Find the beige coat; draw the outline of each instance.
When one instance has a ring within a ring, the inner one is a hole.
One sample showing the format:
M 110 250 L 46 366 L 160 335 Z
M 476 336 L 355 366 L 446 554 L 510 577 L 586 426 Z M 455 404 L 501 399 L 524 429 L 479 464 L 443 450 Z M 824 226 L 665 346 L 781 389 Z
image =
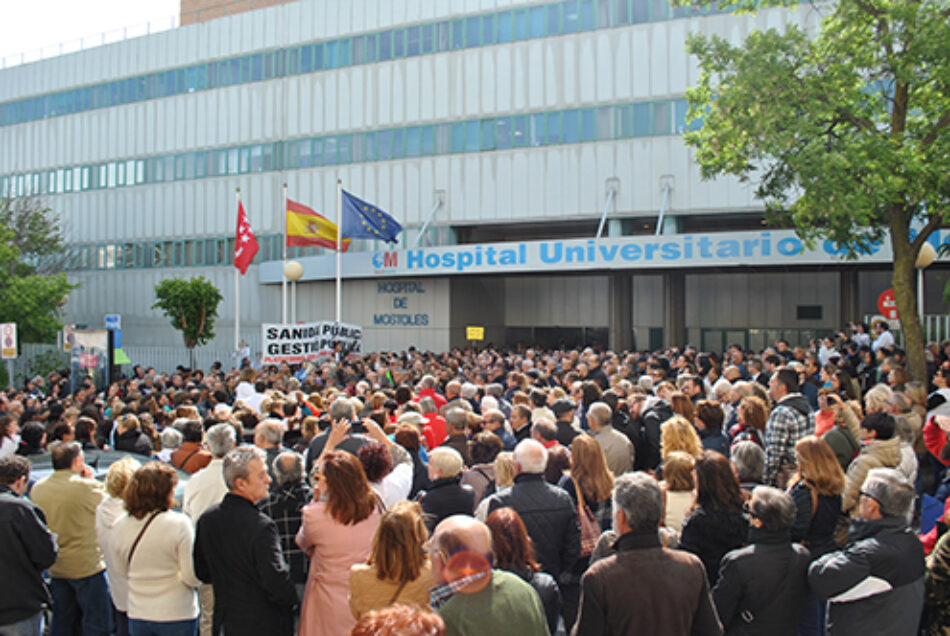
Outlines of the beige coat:
M 428 607 L 430 600 L 429 589 L 435 585 L 431 567 L 427 561 L 419 576 L 414 581 L 409 581 L 396 596 L 400 584 L 386 580 L 380 580 L 377 576 L 375 566 L 363 564 L 353 565 L 350 570 L 350 590 L 349 603 L 352 614 L 358 620 L 369 611 L 380 609 L 396 603 L 418 606 L 424 608 Z
M 857 505 L 861 488 L 869 470 L 881 467 L 895 468 L 901 463 L 900 440 L 897 436 L 883 441 L 872 441 L 863 447 L 859 455 L 852 461 L 847 470 L 845 491 L 842 496 L 842 511 L 849 512 L 853 518 L 860 518 L 860 511 Z

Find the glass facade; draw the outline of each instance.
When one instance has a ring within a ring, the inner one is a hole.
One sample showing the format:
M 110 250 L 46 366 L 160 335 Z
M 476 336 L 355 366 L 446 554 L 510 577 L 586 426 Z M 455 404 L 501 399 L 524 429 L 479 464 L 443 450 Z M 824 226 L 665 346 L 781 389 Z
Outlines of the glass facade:
M 346 67 L 443 52 L 629 25 L 639 23 L 706 15 L 720 10 L 681 7 L 671 8 L 665 0 L 567 0 L 533 6 L 310 43 L 290 48 L 261 52 L 46 94 L 0 104 L 0 127 L 98 109 L 206 90 Z
M 544 146 L 681 134 L 686 130 L 687 103 L 683 98 L 501 116 L 426 125 L 384 129 L 367 132 L 348 132 L 333 135 L 136 158 L 79 166 L 66 166 L 29 173 L 0 175 L 0 196 L 11 197 L 46 195 L 206 178 L 237 174 L 256 173 L 459 153 L 471 153 L 534 146 Z

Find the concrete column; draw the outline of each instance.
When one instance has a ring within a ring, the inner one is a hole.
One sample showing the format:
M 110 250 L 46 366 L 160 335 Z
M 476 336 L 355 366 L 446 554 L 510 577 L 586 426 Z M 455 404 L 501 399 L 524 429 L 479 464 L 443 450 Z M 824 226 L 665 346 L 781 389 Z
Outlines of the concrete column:
M 686 342 L 685 315 L 685 274 L 681 271 L 672 271 L 663 275 L 664 302 L 664 318 L 665 346 L 684 346 Z
M 608 317 L 608 345 L 611 350 L 618 351 L 631 348 L 633 344 L 632 329 L 632 271 L 622 271 L 609 274 L 609 283 L 610 287 Z
M 840 310 L 841 314 L 836 323 L 841 328 L 849 322 L 853 321 L 859 322 L 864 318 L 860 313 L 858 274 L 857 268 L 849 268 L 839 271 Z

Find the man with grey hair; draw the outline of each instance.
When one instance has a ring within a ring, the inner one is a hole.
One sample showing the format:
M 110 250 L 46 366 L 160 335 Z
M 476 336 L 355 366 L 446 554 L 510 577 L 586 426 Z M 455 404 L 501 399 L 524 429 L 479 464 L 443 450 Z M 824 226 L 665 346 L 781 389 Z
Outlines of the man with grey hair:
M 343 420 L 350 423 L 349 431 L 342 441 L 334 449 L 348 452 L 355 456 L 360 448 L 370 441 L 366 429 L 358 417 L 353 403 L 348 397 L 338 397 L 330 404 L 329 413 L 332 422 Z M 327 429 L 316 435 L 310 443 L 306 455 L 306 474 L 310 474 L 314 462 L 321 454 L 326 444 L 332 427 L 327 427 Z
M 276 475 L 274 472 L 274 463 L 278 455 L 283 452 L 290 450 L 282 446 L 282 442 L 284 431 L 284 425 L 281 421 L 274 419 L 266 419 L 258 423 L 254 430 L 254 444 L 265 452 L 266 456 L 265 462 L 271 481 L 271 490 L 277 487 L 277 482 Z
M 804 546 L 791 542 L 790 531 L 795 521 L 797 509 L 791 496 L 783 491 L 768 486 L 759 486 L 754 489 L 749 503 L 750 545 L 728 552 L 721 561 L 719 577 L 712 594 L 720 618 L 728 633 L 794 634 L 802 607 L 808 591 L 807 571 L 812 555 Z
M 637 472 L 620 475 L 614 482 L 613 501 L 613 527 L 619 536 L 615 544 L 616 553 L 592 564 L 583 577 L 579 614 L 571 635 L 609 634 L 720 635 L 723 631 L 710 596 L 704 566 L 698 557 L 687 552 L 663 548 L 659 540 L 658 528 L 662 515 L 663 502 L 662 493 L 655 479 L 645 473 Z
M 185 487 L 182 504 L 182 511 L 196 524 L 201 515 L 212 505 L 220 503 L 228 491 L 223 472 L 224 457 L 235 447 L 236 435 L 234 427 L 228 423 L 220 423 L 209 428 L 205 436 L 207 447 L 213 457 L 207 466 L 190 477 Z M 201 636 L 211 636 L 214 601 L 212 585 L 202 584 L 198 589 L 200 607 L 199 630 Z
M 251 446 L 241 446 L 228 453 L 224 460 L 223 471 L 229 491 L 221 502 L 210 507 L 198 520 L 193 552 L 195 572 L 198 578 L 214 586 L 214 609 L 213 634 L 220 634 L 222 629 L 228 634 L 269 634 L 291 636 L 294 628 L 294 608 L 298 603 L 297 593 L 282 551 L 276 523 L 256 508 L 255 503 L 267 497 L 270 480 L 264 463 L 266 456 L 262 450 Z
M 849 532 L 849 545 L 844 549 L 823 555 L 809 566 L 808 581 L 812 589 L 819 597 L 828 601 L 828 634 L 855 633 L 902 635 L 916 635 L 923 605 L 925 568 L 922 545 L 908 524 L 915 497 L 914 486 L 898 470 L 891 468 L 875 468 L 869 470 L 861 488 L 859 497 L 860 519 L 852 520 Z
M 616 476 L 631 471 L 634 463 L 634 448 L 632 443 L 626 435 L 615 430 L 612 424 L 613 412 L 610 406 L 604 402 L 595 402 L 587 409 L 587 420 L 592 437 L 596 440 L 603 450 L 608 469 Z
M 510 507 L 519 514 L 534 545 L 536 559 L 544 570 L 556 579 L 571 568 L 580 555 L 580 531 L 573 501 L 566 491 L 546 482 L 543 475 L 547 462 L 547 450 L 538 441 L 529 439 L 519 443 L 514 450 L 515 475 L 514 485 L 491 496 L 488 505 L 488 514 L 501 507 Z
M 312 490 L 304 478 L 304 461 L 302 455 L 292 451 L 283 451 L 273 461 L 272 471 L 276 478 L 267 498 L 258 504 L 259 509 L 276 522 L 284 555 L 290 565 L 291 577 L 301 595 L 308 576 L 309 562 L 306 553 L 297 546 L 295 539 L 302 521 L 302 508 L 311 501 L 313 495 Z
M 464 464 L 469 467 L 473 465 L 471 459 L 468 446 L 468 439 L 466 433 L 466 429 L 468 421 L 468 412 L 461 408 L 450 408 L 445 412 L 444 416 L 446 424 L 447 437 L 440 446 L 446 446 L 454 449 L 462 456 Z

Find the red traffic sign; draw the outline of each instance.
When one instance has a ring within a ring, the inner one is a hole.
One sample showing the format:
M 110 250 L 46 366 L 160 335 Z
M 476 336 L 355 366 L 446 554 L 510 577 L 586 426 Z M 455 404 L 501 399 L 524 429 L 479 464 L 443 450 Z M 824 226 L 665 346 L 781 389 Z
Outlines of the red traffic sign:
M 877 306 L 880 313 L 888 320 L 894 320 L 898 319 L 898 313 L 893 288 L 891 288 L 884 291 L 878 298 Z

